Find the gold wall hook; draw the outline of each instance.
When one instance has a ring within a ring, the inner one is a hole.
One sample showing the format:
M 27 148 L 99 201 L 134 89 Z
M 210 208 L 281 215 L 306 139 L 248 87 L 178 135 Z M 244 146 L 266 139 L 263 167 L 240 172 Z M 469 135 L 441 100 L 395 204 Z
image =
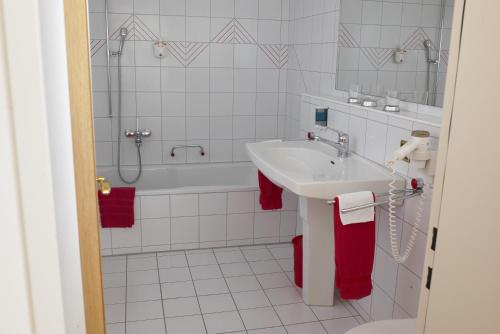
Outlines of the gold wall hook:
M 96 179 L 97 184 L 98 188 L 98 191 L 101 191 L 102 194 L 108 196 L 106 195 L 110 195 L 111 191 L 111 186 L 110 182 L 107 181 L 105 177 L 102 176 L 98 176 Z

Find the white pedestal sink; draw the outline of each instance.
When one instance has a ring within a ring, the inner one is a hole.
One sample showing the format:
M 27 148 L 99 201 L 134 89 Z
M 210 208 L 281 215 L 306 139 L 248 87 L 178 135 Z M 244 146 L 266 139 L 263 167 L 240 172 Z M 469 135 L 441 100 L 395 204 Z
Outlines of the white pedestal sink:
M 274 183 L 291 191 L 299 196 L 300 214 L 303 221 L 303 297 L 306 304 L 311 305 L 333 305 L 335 268 L 334 261 L 333 208 L 326 203 L 340 194 L 358 191 L 368 190 L 376 193 L 387 192 L 391 177 L 389 171 L 378 165 L 351 153 L 348 158 L 337 158 L 337 149 L 324 143 L 315 141 L 290 141 L 274 140 L 247 144 L 247 148 L 250 158 L 260 171 Z M 398 187 L 404 187 L 404 181 L 400 180 Z

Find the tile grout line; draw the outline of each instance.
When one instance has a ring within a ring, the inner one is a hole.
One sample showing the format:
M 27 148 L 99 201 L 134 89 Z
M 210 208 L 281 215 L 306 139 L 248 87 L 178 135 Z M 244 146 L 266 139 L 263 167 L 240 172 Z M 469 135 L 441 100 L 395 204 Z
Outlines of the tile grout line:
M 164 325 L 165 333 L 167 333 L 167 327 L 165 314 L 163 298 L 163 293 L 161 283 L 161 281 L 159 269 L 158 256 L 156 252 L 156 257 L 155 255 L 157 268 L 158 284 L 160 292 L 160 297 L 162 310 L 163 320 Z
M 205 333 L 208 333 L 207 324 L 206 326 L 205 318 L 203 315 L 203 314 L 201 306 L 199 299 L 198 293 L 194 284 L 193 276 L 192 275 L 191 268 L 189 265 L 189 260 L 185 251 L 186 260 L 188 265 L 188 267 L 187 267 L 191 278 L 191 282 L 193 282 L 193 287 L 195 295 L 195 296 L 200 313 L 200 316 L 204 325 Z
M 239 318 L 242 324 L 245 331 L 246 333 L 247 331 L 247 329 L 244 321 L 238 309 L 236 302 L 232 293 L 227 282 L 227 280 L 224 274 L 216 256 L 212 248 L 212 253 L 215 258 L 217 264 L 222 275 L 222 279 L 224 280 L 226 287 L 227 285 L 228 292 L 230 295 L 235 308 Z
M 258 283 L 262 290 L 264 295 L 271 306 L 273 310 L 284 329 L 287 334 L 288 332 L 288 331 L 278 313 L 276 310 L 275 305 L 274 306 L 270 299 L 257 276 L 254 271 L 252 267 L 250 265 L 250 268 L 254 274 L 256 278 Z M 242 253 L 246 260 L 247 258 L 247 262 L 249 261 L 243 251 Z M 267 246 L 263 249 L 266 249 L 269 253 Z M 272 257 L 273 255 L 270 251 L 271 255 Z M 281 266 L 280 267 L 282 270 Z

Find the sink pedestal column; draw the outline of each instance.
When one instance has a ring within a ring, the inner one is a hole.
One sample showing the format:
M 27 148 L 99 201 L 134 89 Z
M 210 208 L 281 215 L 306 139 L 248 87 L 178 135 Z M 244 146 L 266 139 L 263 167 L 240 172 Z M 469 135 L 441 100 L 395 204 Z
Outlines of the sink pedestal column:
M 312 305 L 331 306 L 334 302 L 334 279 L 335 275 L 334 256 L 334 239 L 333 208 L 324 200 L 300 197 L 300 212 L 303 222 L 303 297 L 305 304 Z

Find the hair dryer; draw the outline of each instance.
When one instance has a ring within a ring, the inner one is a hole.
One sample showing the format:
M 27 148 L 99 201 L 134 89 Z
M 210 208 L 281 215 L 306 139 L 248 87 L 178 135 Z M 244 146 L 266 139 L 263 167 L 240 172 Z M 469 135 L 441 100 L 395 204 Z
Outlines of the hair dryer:
M 412 139 L 394 152 L 392 159 L 385 163 L 391 170 L 392 180 L 389 185 L 389 228 L 391 251 L 396 262 L 401 263 L 405 262 L 409 257 L 414 246 L 418 233 L 418 231 L 423 213 L 426 190 L 422 191 L 416 212 L 415 223 L 413 227 L 405 250 L 403 254 L 400 253 L 399 240 L 397 236 L 396 219 L 396 205 L 397 197 L 396 182 L 397 180 L 396 171 L 393 165 L 397 161 L 409 157 L 412 165 L 417 168 L 426 168 L 426 163 L 430 158 L 430 153 L 429 149 L 430 143 L 430 133 L 427 131 L 418 130 L 412 132 Z

